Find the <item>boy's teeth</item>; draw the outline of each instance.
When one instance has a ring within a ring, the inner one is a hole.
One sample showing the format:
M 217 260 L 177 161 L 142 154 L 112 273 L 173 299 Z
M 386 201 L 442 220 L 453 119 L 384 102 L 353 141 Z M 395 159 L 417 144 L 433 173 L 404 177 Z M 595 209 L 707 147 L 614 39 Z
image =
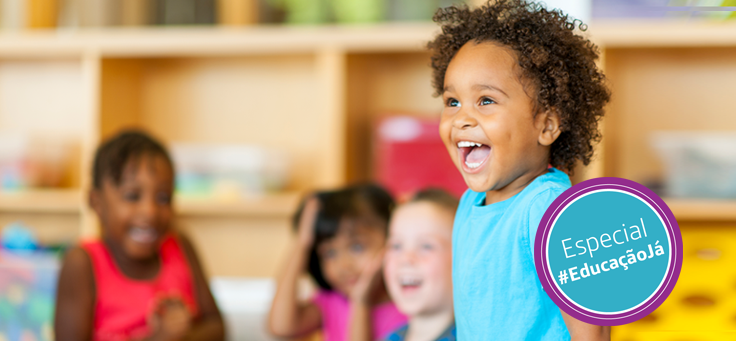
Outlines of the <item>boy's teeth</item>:
M 482 146 L 480 145 L 482 144 L 473 142 L 467 141 L 461 141 L 457 143 L 457 145 L 459 148 L 466 147 L 477 147 Z
M 474 163 L 468 162 L 466 161 L 465 163 L 469 168 L 474 169 L 478 167 L 483 163 L 481 162 Z
M 422 280 L 418 278 L 412 277 L 404 277 L 399 279 L 402 286 L 415 286 L 421 284 Z

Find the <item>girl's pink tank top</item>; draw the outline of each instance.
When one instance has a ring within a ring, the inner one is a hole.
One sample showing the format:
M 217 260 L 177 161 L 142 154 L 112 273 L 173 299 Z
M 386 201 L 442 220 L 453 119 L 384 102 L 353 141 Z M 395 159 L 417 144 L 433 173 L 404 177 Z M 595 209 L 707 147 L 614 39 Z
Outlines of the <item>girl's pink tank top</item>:
M 100 240 L 83 242 L 81 246 L 88 254 L 92 263 L 96 288 L 93 340 L 100 341 L 111 341 L 135 339 L 148 336 L 151 332 L 147 321 L 156 310 L 160 301 L 167 298 L 180 298 L 196 317 L 198 310 L 194 294 L 194 280 L 187 260 L 176 238 L 168 234 L 164 239 L 160 248 L 160 268 L 156 277 L 149 280 L 137 280 L 126 277 L 114 261 L 106 245 Z

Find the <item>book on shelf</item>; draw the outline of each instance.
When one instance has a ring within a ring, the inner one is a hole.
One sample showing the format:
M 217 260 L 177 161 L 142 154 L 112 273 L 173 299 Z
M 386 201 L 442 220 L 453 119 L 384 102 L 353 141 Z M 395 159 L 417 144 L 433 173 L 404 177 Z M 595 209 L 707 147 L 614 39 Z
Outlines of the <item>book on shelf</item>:
M 240 26 L 254 24 L 258 23 L 259 11 L 259 5 L 257 1 L 253 0 L 219 0 L 217 3 L 217 18 L 218 24 L 226 26 Z

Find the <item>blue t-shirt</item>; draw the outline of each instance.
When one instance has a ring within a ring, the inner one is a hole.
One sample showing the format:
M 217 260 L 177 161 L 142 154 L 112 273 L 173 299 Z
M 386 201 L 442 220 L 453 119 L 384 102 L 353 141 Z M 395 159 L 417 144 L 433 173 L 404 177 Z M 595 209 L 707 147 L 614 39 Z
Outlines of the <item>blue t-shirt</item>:
M 519 193 L 507 200 L 485 206 L 485 194 L 467 190 L 461 199 L 454 223 L 453 236 L 453 285 L 454 305 L 458 339 L 463 341 L 480 339 L 515 340 L 569 340 L 570 336 L 559 309 L 544 291 L 536 273 L 533 252 L 536 231 L 543 215 L 554 199 L 571 186 L 568 175 L 552 167 L 547 173 L 538 177 Z

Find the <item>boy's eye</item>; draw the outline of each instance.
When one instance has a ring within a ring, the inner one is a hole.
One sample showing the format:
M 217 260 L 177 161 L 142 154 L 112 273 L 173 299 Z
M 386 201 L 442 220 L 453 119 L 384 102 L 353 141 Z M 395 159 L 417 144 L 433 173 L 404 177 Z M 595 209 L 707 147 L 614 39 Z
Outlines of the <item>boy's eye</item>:
M 480 106 L 493 104 L 496 102 L 491 99 L 487 97 L 483 97 L 480 102 Z
M 453 98 L 451 98 L 447 100 L 446 105 L 449 107 L 460 107 L 461 105 L 459 101 Z
M 401 244 L 399 243 L 391 243 L 389 246 L 390 250 L 395 251 L 400 251 L 401 249 Z
M 434 249 L 434 246 L 430 244 L 426 244 L 426 243 L 421 245 L 421 249 L 426 251 L 430 251 Z

